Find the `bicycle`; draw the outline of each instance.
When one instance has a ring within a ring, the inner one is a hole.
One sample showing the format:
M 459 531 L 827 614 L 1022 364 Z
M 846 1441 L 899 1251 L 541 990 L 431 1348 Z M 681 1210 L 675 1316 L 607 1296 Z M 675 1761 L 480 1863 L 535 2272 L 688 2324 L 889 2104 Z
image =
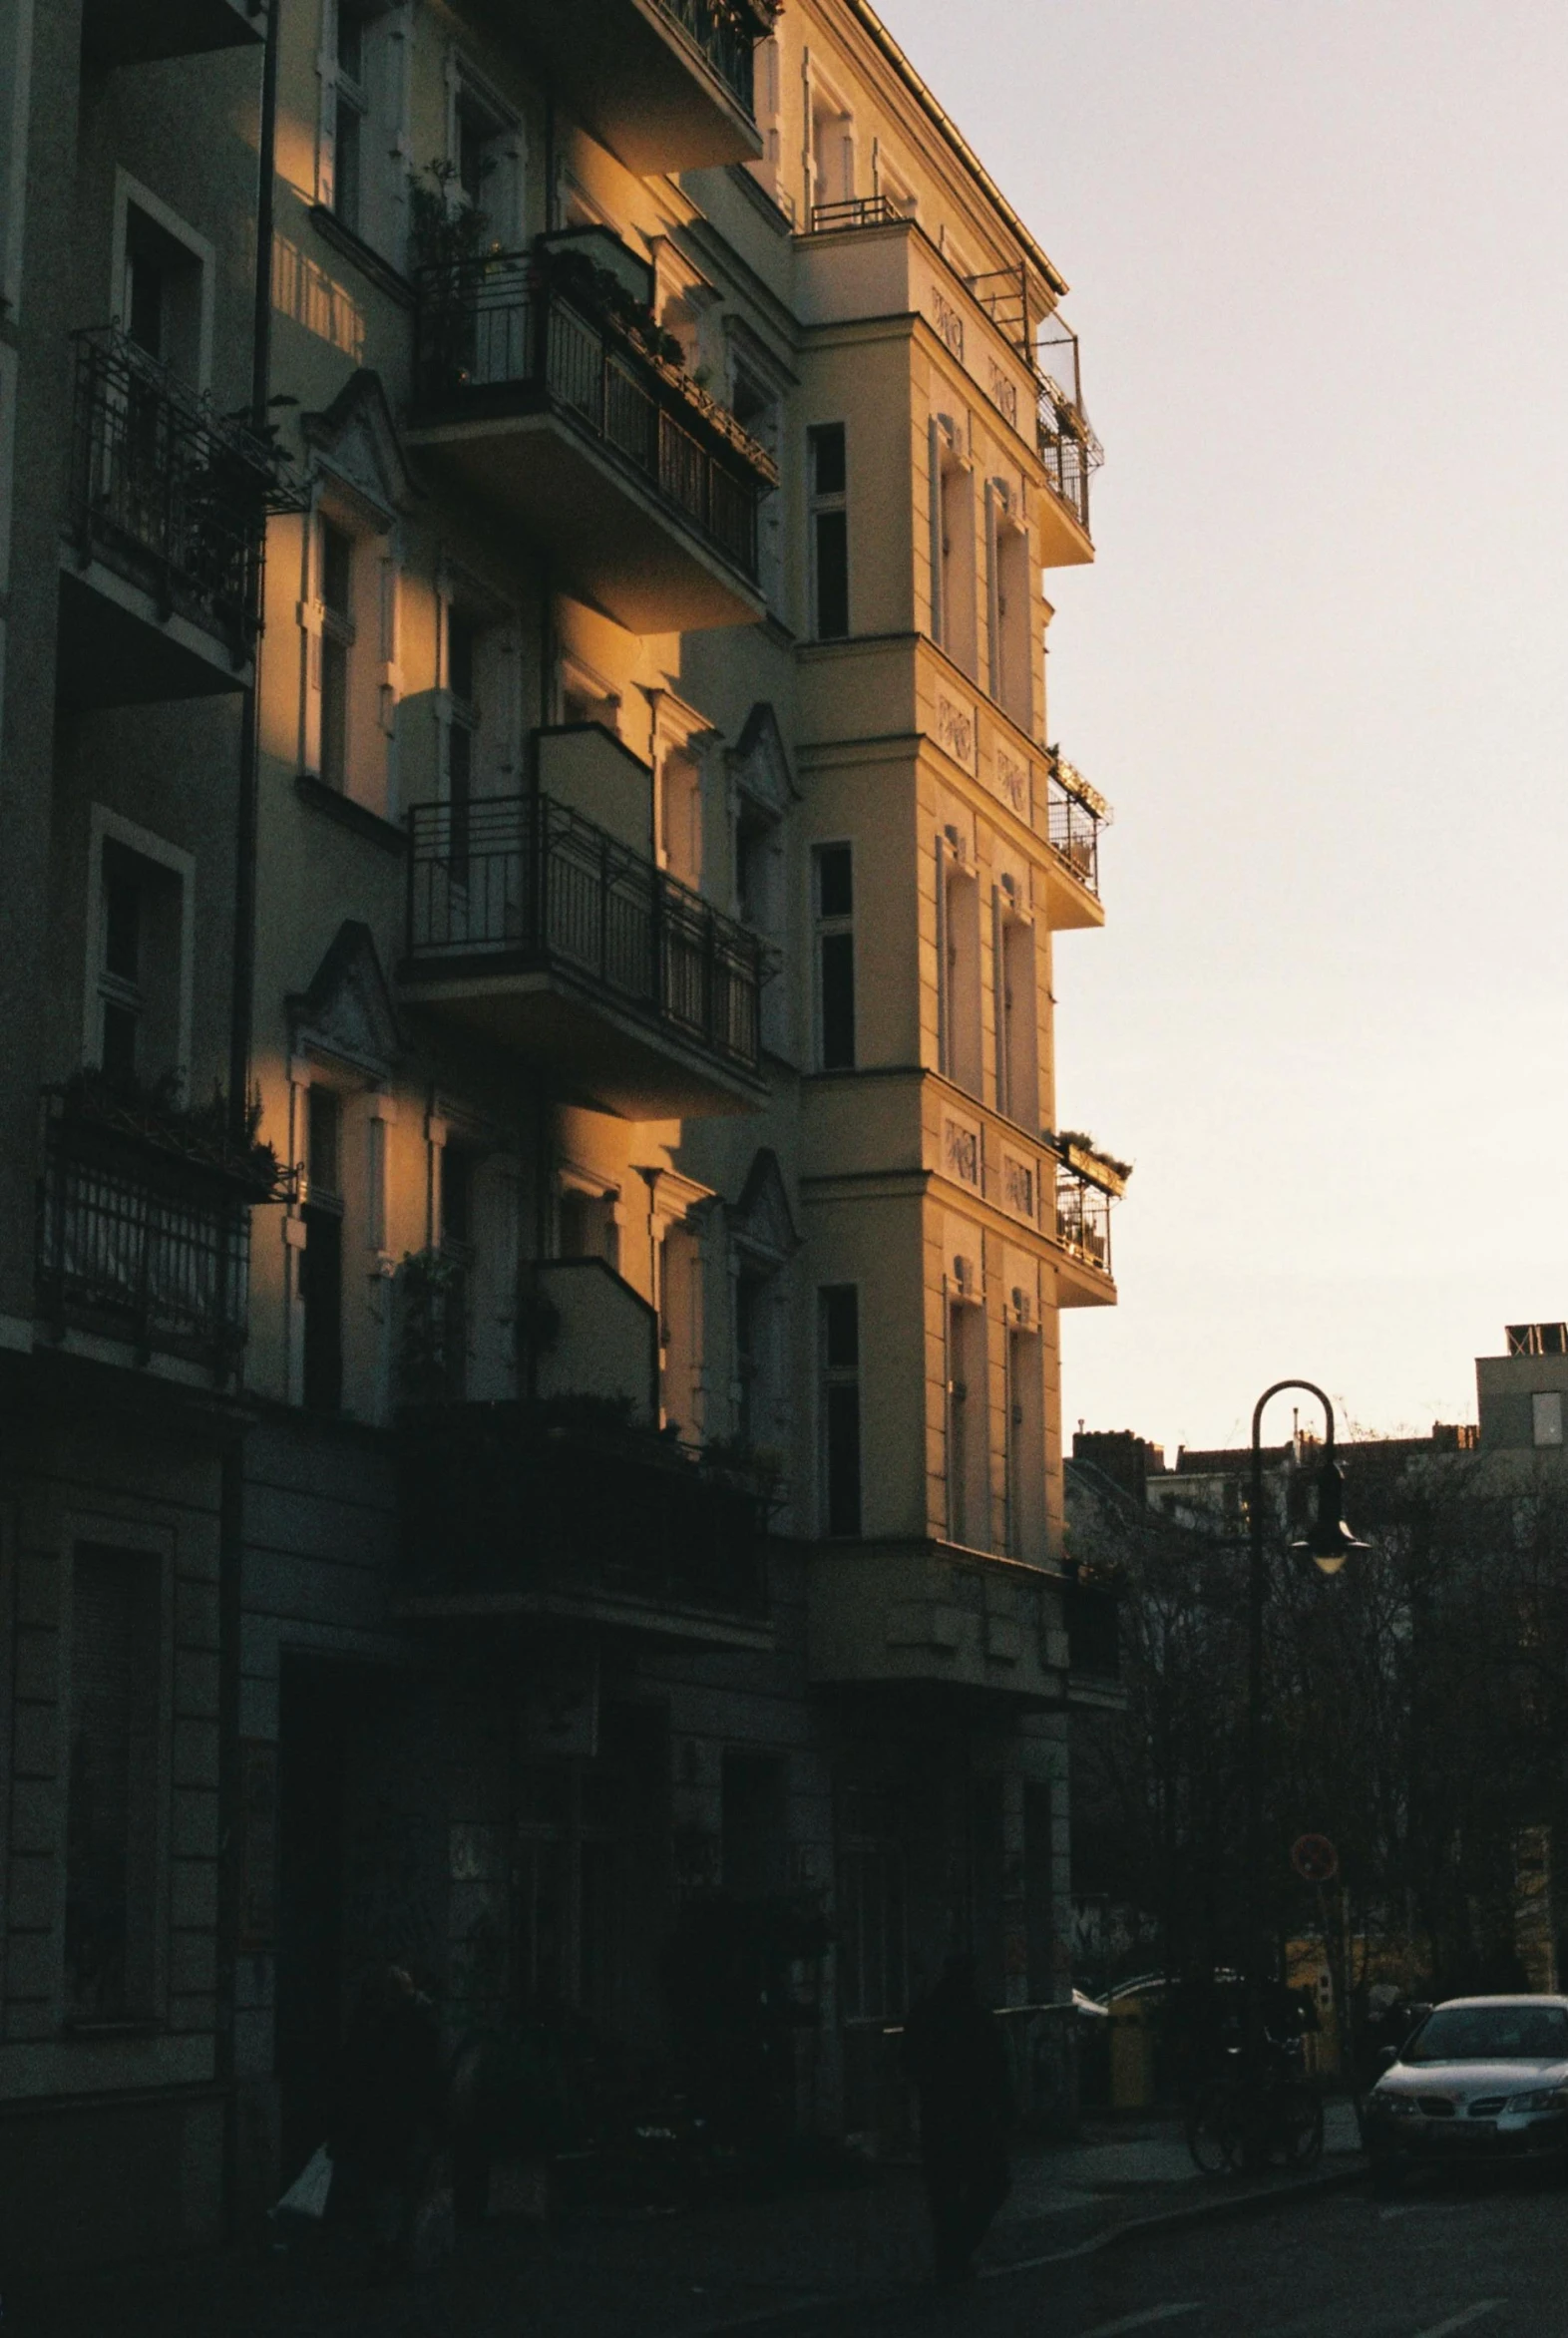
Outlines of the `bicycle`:
M 1316 2164 L 1324 2148 L 1323 2101 L 1298 2070 L 1283 2064 L 1278 2052 L 1256 2078 L 1243 2067 L 1238 2050 L 1234 2067 L 1201 2083 L 1188 2110 L 1185 2133 L 1190 2155 L 1201 2172 L 1217 2175 L 1240 2169 L 1255 2173 L 1275 2163 L 1304 2170 Z

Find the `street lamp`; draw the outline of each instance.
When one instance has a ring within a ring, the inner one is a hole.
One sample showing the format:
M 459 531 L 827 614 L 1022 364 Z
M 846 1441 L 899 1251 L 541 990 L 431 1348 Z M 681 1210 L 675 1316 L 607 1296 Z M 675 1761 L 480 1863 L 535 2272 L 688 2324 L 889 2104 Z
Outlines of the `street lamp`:
M 1252 1415 L 1249 1608 L 1249 1693 L 1247 1739 L 1247 1971 L 1249 2076 L 1256 2078 L 1261 2029 L 1259 1992 L 1262 1944 L 1263 1868 L 1263 1735 L 1265 1590 L 1262 1419 L 1267 1403 L 1290 1388 L 1313 1394 L 1323 1406 L 1327 1425 L 1325 1456 L 1317 1474 L 1313 1515 L 1305 1533 L 1291 1543 L 1292 1554 L 1310 1557 L 1326 1577 L 1336 1575 L 1349 1557 L 1370 1547 L 1354 1536 L 1343 1517 L 1343 1474 L 1335 1459 L 1335 1416 L 1331 1399 L 1316 1383 L 1286 1378 L 1269 1386 L 1259 1398 Z

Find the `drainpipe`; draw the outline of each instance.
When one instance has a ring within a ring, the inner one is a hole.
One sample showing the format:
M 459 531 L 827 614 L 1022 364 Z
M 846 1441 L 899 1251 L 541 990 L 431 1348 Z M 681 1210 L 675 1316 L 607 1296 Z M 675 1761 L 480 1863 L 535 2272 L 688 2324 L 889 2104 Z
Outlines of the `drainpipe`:
M 240 1752 L 243 1502 L 243 1431 L 236 1425 L 220 1459 L 218 1646 L 218 1839 L 215 2076 L 224 2097 L 221 2208 L 229 2239 L 236 2237 L 241 2203 L 235 2038 L 242 1846 Z M 234 896 L 228 1074 L 229 1127 L 237 1145 L 244 1143 L 250 1083 L 253 1014 L 259 760 L 258 717 L 265 551 L 256 566 L 252 681 L 241 697 L 235 833 Z M 259 111 L 250 420 L 258 437 L 266 433 L 270 390 L 271 270 L 280 0 L 270 0 L 262 55 Z

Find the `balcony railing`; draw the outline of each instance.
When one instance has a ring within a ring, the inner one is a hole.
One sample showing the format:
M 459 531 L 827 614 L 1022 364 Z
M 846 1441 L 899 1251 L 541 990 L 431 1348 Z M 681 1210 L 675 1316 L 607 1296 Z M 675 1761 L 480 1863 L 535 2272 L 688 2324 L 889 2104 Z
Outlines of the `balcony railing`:
M 1104 461 L 1104 450 L 1085 413 L 1082 397 L 1078 338 L 1057 315 L 1048 318 L 1033 360 L 1039 380 L 1036 433 L 1038 451 L 1053 491 L 1086 533 L 1090 532 L 1089 479 Z
M 617 1426 L 610 1407 L 563 1398 L 539 1405 L 500 1402 L 433 1407 L 406 1417 L 400 1440 L 406 1581 L 414 1594 L 515 1591 L 620 1598 L 651 1607 L 696 1608 L 760 1622 L 766 1610 L 761 1500 L 727 1475 L 658 1436 Z
M 131 1344 L 143 1359 L 155 1351 L 185 1356 L 223 1371 L 245 1339 L 250 1207 L 260 1195 L 255 1184 L 229 1166 L 209 1165 L 150 1141 L 127 1127 L 77 1118 L 57 1094 L 49 1098 L 43 1170 L 38 1197 L 36 1277 L 40 1314 L 60 1332 L 70 1324 Z
M 683 34 L 729 91 L 747 116 L 754 118 L 754 43 L 766 33 L 776 12 L 768 5 L 729 4 L 729 0 L 654 0 L 659 12 Z
M 1064 1165 L 1058 1168 L 1056 1195 L 1056 1224 L 1058 1241 L 1069 1253 L 1105 1276 L 1111 1276 L 1111 1196 Z
M 640 1017 L 730 1066 L 754 1073 L 760 1064 L 760 992 L 765 965 L 759 940 L 591 822 L 544 795 L 416 806 L 410 813 L 407 927 L 411 971 L 433 964 L 474 968 L 496 961 L 563 972 Z
M 163 615 L 178 613 L 222 638 L 238 663 L 248 655 L 255 628 L 259 554 L 267 509 L 278 503 L 274 464 L 266 448 L 248 432 L 220 415 L 126 336 L 111 327 L 77 332 L 71 483 L 72 523 L 83 562 L 94 556 L 152 595 Z
M 909 217 L 887 195 L 879 195 L 811 205 L 809 233 L 823 233 L 878 225 L 899 223 Z
M 1109 824 L 1110 806 L 1056 750 L 1050 750 L 1047 778 L 1046 811 L 1048 842 L 1079 884 L 1099 899 L 1098 842 L 1101 826 Z
M 536 254 L 496 253 L 420 271 L 416 342 L 416 390 L 427 415 L 549 409 L 593 440 L 753 584 L 758 577 L 758 503 L 778 480 L 773 462 L 733 418 L 676 367 L 646 350 L 636 333 L 564 297 Z

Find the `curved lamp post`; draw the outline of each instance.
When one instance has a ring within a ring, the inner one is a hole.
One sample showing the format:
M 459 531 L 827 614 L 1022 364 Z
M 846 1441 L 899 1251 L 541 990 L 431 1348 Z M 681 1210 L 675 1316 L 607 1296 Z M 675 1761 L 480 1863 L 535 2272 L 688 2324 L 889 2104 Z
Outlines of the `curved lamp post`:
M 1335 1418 L 1332 1400 L 1316 1383 L 1290 1378 L 1273 1383 L 1259 1398 L 1252 1415 L 1249 1607 L 1249 1693 L 1247 1740 L 1248 2007 L 1248 2060 L 1255 2069 L 1260 2029 L 1258 2014 L 1262 1943 L 1264 1620 L 1265 1610 L 1262 1420 L 1267 1403 L 1286 1390 L 1301 1390 L 1314 1396 L 1324 1407 L 1327 1429 L 1324 1458 L 1318 1470 L 1313 1515 L 1306 1532 L 1291 1543 L 1292 1554 L 1308 1557 L 1327 1577 L 1337 1574 L 1350 1556 L 1370 1548 L 1354 1536 L 1343 1517 L 1343 1474 L 1335 1460 Z

